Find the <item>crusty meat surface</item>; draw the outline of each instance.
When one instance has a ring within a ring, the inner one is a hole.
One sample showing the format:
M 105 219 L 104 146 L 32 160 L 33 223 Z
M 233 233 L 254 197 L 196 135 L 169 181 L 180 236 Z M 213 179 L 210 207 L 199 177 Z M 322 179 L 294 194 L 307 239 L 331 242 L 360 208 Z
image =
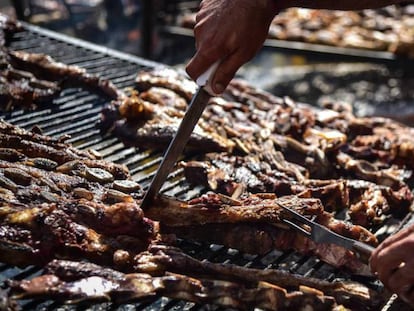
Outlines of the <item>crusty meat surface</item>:
M 2 204 L 0 211 L 0 260 L 6 263 L 22 266 L 33 264 L 43 265 L 55 257 L 87 259 L 104 264 L 113 265 L 124 265 L 129 257 L 129 252 L 135 253 L 145 250 L 151 242 L 157 239 L 157 224 L 145 217 L 135 200 L 141 198 L 143 193 L 140 185 L 129 179 L 129 172 L 124 166 L 98 159 L 91 153 L 78 150 L 63 141 L 24 130 L 1 121 L 0 126 L 0 200 Z
M 181 120 L 187 107 L 187 103 L 185 99 L 171 90 L 160 87 L 153 87 L 139 94 L 134 94 L 129 98 L 124 97 L 117 101 L 113 101 L 110 106 L 105 107 L 102 114 L 102 120 L 100 127 L 105 131 L 110 131 L 120 138 L 126 145 L 163 150 L 168 146 L 168 144 L 177 131 Z M 187 145 L 187 151 L 192 152 L 200 152 L 231 151 L 234 147 L 235 143 L 221 135 L 216 130 L 205 123 L 198 124 L 191 135 Z
M 412 129 L 386 118 L 357 118 L 346 104 L 331 104 L 322 109 L 295 102 L 287 97 L 281 98 L 256 88 L 243 81 L 233 80 L 222 97 L 213 97 L 204 112 L 193 135 L 190 139 L 187 150 L 199 155 L 196 161 L 181 162 L 186 179 L 193 185 L 206 187 L 211 190 L 236 198 L 245 193 L 273 193 L 279 196 L 290 195 L 319 198 L 327 211 L 345 212 L 353 223 L 369 228 L 378 227 L 390 216 L 402 218 L 409 212 L 414 198 L 410 190 L 413 179 L 412 151 L 414 144 Z M 188 80 L 174 72 L 156 69 L 138 72 L 137 78 L 139 91 L 133 97 L 114 102 L 103 110 L 101 126 L 105 130 L 110 130 L 128 145 L 161 149 L 165 148 L 174 135 L 185 108 L 184 102 L 189 99 L 182 94 Z M 366 182 L 363 191 L 352 191 L 350 184 L 358 182 Z
M 161 87 L 169 89 L 173 91 L 188 101 L 190 101 L 198 86 L 192 81 L 185 77 L 181 74 L 174 70 L 166 68 L 156 68 L 149 72 L 145 71 L 141 71 L 137 76 L 135 80 L 136 84 L 139 91 L 145 91 L 153 87 Z
M 10 111 L 18 107 L 29 108 L 33 108 L 36 106 L 49 103 L 60 94 L 61 89 L 57 83 L 44 80 L 40 80 L 30 73 L 29 72 L 17 70 L 9 67 L 8 69 L 0 71 L 0 100 L 4 111 Z

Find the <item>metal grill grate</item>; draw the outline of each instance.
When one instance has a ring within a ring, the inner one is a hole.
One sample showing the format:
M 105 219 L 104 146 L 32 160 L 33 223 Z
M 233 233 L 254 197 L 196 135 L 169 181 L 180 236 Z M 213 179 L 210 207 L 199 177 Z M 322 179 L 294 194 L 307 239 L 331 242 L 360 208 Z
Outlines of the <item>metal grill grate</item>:
M 40 127 L 45 134 L 53 136 L 70 135 L 69 142 L 81 149 L 93 149 L 101 153 L 106 160 L 127 165 L 131 172 L 133 178 L 145 187 L 151 179 L 161 159 L 159 154 L 134 148 L 127 148 L 113 136 L 102 136 L 96 126 L 101 108 L 106 102 L 101 98 L 87 91 L 73 88 L 66 90 L 49 106 L 30 111 L 19 110 L 8 113 L 0 114 L 0 118 L 29 130 L 35 125 Z M 90 72 L 112 80 L 120 89 L 133 86 L 136 72 L 141 69 L 160 65 L 142 59 L 80 41 L 33 26 L 25 25 L 26 30 L 15 35 L 10 45 L 11 49 L 50 54 L 56 60 L 72 65 L 77 65 L 85 68 Z M 206 259 L 212 262 L 232 263 L 248 267 L 264 269 L 275 268 L 286 270 L 303 275 L 330 280 L 351 278 L 345 273 L 323 263 L 316 258 L 303 256 L 290 252 L 273 251 L 265 256 L 243 254 L 236 250 L 217 245 L 207 245 L 189 241 L 180 241 L 180 247 L 187 253 L 199 259 Z M 107 303 L 91 305 L 64 306 L 52 301 L 41 302 L 28 300 L 21 303 L 22 310 L 169 310 L 222 310 L 213 306 L 200 306 L 195 304 L 162 297 L 154 297 L 143 302 L 118 306 Z M 163 188 L 167 194 L 186 200 L 195 197 L 204 190 L 200 187 L 192 187 L 186 183 L 181 170 L 173 172 Z M 0 283 L 7 279 L 23 279 L 39 275 L 42 271 L 35 267 L 20 269 L 0 263 Z M 382 310 L 408 309 L 400 302 L 392 300 Z M 395 223 L 380 229 L 377 234 L 389 234 L 401 224 Z M 371 287 L 379 284 L 371 283 Z

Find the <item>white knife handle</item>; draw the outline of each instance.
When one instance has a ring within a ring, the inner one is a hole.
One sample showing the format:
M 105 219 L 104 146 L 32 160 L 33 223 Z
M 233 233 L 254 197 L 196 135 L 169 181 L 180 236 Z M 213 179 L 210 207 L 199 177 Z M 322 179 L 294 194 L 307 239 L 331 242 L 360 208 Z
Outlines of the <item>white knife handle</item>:
M 214 93 L 211 87 L 211 81 L 220 63 L 220 61 L 217 61 L 212 65 L 202 74 L 198 77 L 196 81 L 197 85 L 204 88 L 209 94 L 214 95 L 218 95 Z

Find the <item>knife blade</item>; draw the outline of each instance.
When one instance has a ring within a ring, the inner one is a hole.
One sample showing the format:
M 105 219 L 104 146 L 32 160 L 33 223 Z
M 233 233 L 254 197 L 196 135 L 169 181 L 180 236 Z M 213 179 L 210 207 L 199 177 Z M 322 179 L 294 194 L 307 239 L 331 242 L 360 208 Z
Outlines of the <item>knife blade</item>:
M 216 62 L 202 75 L 196 80 L 199 87 L 197 91 L 193 97 L 183 118 L 174 137 L 170 143 L 164 155 L 161 163 L 141 203 L 141 209 L 144 210 L 148 206 L 158 193 L 185 147 L 188 141 L 210 98 L 214 95 L 208 82 L 214 73 L 219 63 Z

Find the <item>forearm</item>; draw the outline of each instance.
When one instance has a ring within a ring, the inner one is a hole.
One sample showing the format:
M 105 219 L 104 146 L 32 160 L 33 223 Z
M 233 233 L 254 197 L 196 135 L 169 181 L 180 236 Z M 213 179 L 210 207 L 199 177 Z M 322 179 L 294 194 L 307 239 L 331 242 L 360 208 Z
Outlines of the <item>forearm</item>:
M 349 10 L 356 10 L 368 8 L 376 8 L 385 6 L 393 4 L 397 4 L 402 2 L 405 0 L 342 0 L 338 1 L 326 0 L 275 0 L 281 9 L 292 7 L 312 8 L 317 9 L 326 9 Z

